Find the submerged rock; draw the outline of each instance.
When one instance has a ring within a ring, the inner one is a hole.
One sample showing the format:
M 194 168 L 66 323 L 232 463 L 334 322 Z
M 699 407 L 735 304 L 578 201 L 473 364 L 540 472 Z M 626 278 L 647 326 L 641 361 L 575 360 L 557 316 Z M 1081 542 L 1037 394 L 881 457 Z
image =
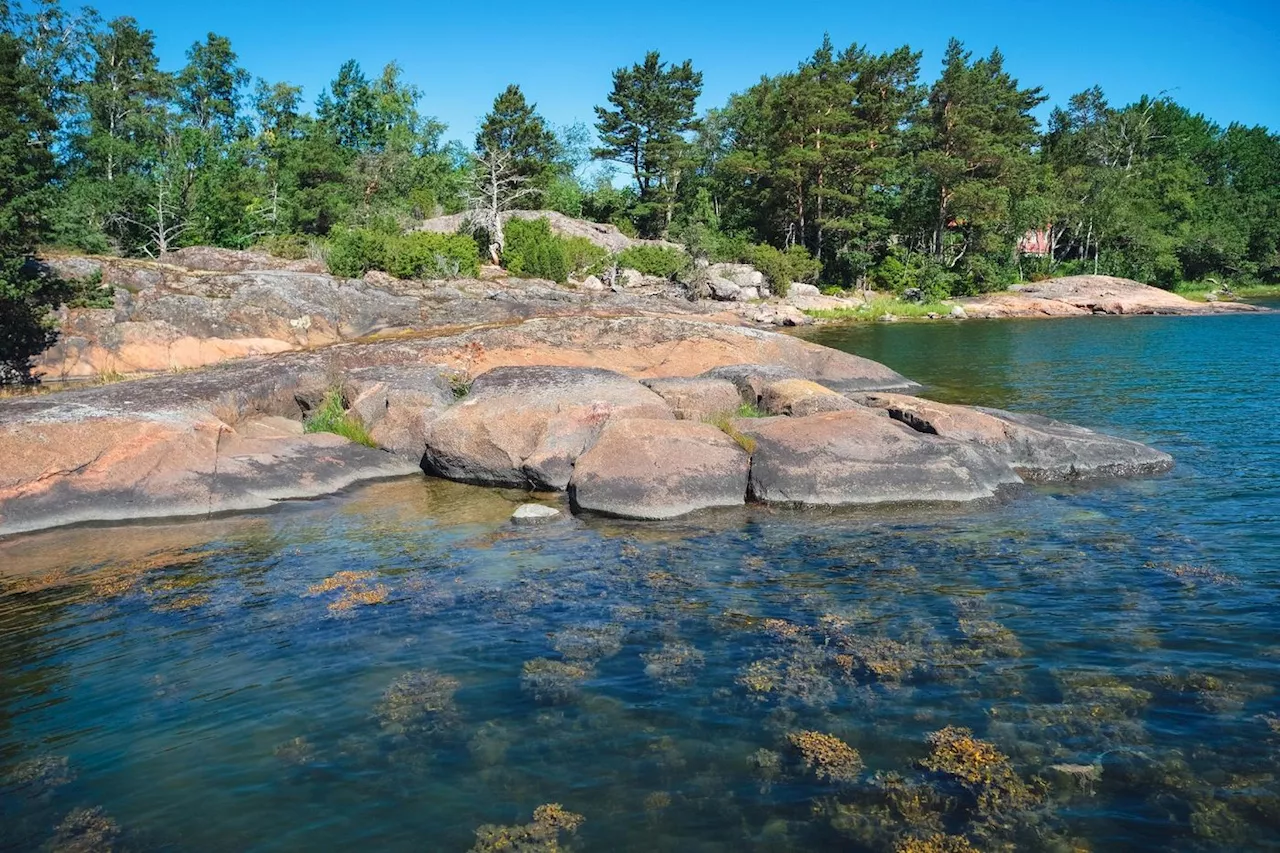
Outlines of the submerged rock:
M 539 504 L 523 504 L 513 512 L 511 519 L 512 523 L 520 525 L 538 524 L 557 519 L 562 517 L 561 511 L 555 508 Z

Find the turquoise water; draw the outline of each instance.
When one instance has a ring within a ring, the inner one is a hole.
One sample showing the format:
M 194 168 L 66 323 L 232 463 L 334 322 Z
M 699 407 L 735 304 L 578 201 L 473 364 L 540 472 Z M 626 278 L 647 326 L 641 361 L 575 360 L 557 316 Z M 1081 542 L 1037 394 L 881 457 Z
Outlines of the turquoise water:
M 51 532 L 0 543 L 0 849 L 469 850 L 481 825 L 521 827 L 483 836 L 503 849 L 549 849 L 567 819 L 532 822 L 535 807 L 554 802 L 585 819 L 559 846 L 579 850 L 940 850 L 945 833 L 985 850 L 1280 850 L 1280 442 L 1274 395 L 1280 387 L 1280 314 L 1253 316 L 871 326 L 814 332 L 815 339 L 878 359 L 930 385 L 930 396 L 1040 412 L 1146 440 L 1174 454 L 1179 466 L 1161 478 L 1033 490 L 996 505 L 953 511 L 795 513 L 754 508 L 661 525 L 582 520 L 525 530 L 505 523 L 520 494 L 408 479 L 261 514 L 199 522 Z M 806 767 L 803 731 L 831 734 L 853 748 Z M 966 727 L 990 748 L 958 734 L 929 737 L 949 726 Z

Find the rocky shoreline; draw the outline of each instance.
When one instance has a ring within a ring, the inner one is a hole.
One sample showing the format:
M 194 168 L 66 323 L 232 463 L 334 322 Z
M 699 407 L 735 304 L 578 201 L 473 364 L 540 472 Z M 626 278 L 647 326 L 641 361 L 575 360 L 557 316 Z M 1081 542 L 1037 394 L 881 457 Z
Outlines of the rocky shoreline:
M 195 272 L 176 268 L 121 300 L 126 319 L 100 324 L 98 344 L 138 323 L 143 341 L 165 324 L 201 342 L 217 339 L 220 363 L 82 389 L 0 400 L 0 453 L 9 461 L 0 474 L 0 536 L 70 524 L 240 511 L 333 492 L 359 481 L 425 473 L 461 482 L 564 493 L 572 511 L 635 519 L 660 519 L 752 502 L 792 507 L 953 503 L 985 499 L 1027 482 L 1159 472 L 1173 464 L 1169 456 L 1140 444 L 1034 416 L 936 403 L 911 396 L 920 386 L 876 362 L 745 324 L 741 316 L 707 305 L 617 294 L 606 306 L 550 297 L 545 283 L 505 282 L 488 298 L 415 294 L 391 292 L 306 271 Z M 363 446 L 331 434 L 304 432 L 304 419 L 335 394 L 377 447 Z M 290 352 L 256 352 L 243 344 L 247 330 L 279 332 Z M 45 360 L 78 365 L 94 363 L 69 335 Z M 311 285 L 321 289 L 305 310 L 328 313 L 291 315 L 281 306 Z M 139 319 L 149 305 L 167 304 L 163 319 Z M 379 319 L 379 310 L 399 307 L 405 312 L 393 324 Z M 120 265 L 150 277 L 155 267 Z M 160 349 L 139 349 L 135 365 Z

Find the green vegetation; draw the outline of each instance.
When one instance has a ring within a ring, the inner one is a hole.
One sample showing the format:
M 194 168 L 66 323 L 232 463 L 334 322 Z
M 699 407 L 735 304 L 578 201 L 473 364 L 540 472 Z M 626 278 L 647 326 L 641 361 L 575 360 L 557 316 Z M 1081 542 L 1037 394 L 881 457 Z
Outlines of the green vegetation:
M 356 443 L 375 448 L 378 446 L 358 417 L 348 412 L 341 391 L 332 390 L 327 393 L 319 406 L 307 416 L 304 422 L 304 430 L 308 433 L 319 433 L 324 432 L 336 434 Z
M 479 260 L 475 241 L 467 235 L 417 232 L 402 235 L 384 233 L 369 229 L 345 229 L 334 233 L 329 243 L 327 261 L 332 274 L 349 277 L 359 277 L 371 270 L 380 270 L 399 278 L 412 279 L 440 279 L 474 275 L 478 272 Z
M 747 258 L 764 276 L 772 292 L 779 295 L 785 295 L 793 282 L 812 283 L 818 279 L 822 266 L 802 245 L 791 245 L 784 252 L 765 243 L 749 248 Z
M 538 226 L 516 225 L 515 246 L 508 246 L 503 212 L 546 208 L 616 226 L 628 235 L 679 241 L 688 254 L 649 245 L 628 250 L 617 262 L 655 276 L 682 277 L 695 260 L 754 262 L 777 293 L 794 280 L 893 293 L 919 288 L 926 303 L 1005 287 L 1018 280 L 1083 272 L 1121 275 L 1194 294 L 1202 288 L 1180 282 L 1229 282 L 1238 295 L 1280 281 L 1280 136 L 1265 127 L 1219 126 L 1162 95 L 1114 105 L 1097 86 L 1062 100 L 1043 128 L 1034 115 L 1048 95 L 1017 80 L 999 50 L 977 57 L 952 40 L 935 80 L 921 74 L 921 54 L 904 47 L 877 53 L 855 43 L 841 50 L 827 38 L 792 70 L 767 77 L 699 116 L 702 76 L 690 60 L 669 63 L 654 51 L 602 81 L 595 126 L 551 127 L 515 83 L 498 93 L 472 141 L 446 141 L 446 127 L 421 108 L 432 95 L 408 81 L 394 61 L 370 77 L 354 59 L 343 63 L 309 112 L 292 83 L 254 80 L 227 38 L 213 33 L 190 46 L 179 68 L 162 69 L 154 34 L 130 16 L 107 21 L 54 0 L 29 1 L 0 17 L 0 348 L 6 377 L 25 374 L 27 357 L 49 344 L 48 310 L 68 298 L 63 286 L 34 274 L 27 263 L 39 245 L 152 258 L 184 246 L 259 247 L 289 258 L 324 257 L 341 276 L 377 270 L 415 278 L 474 274 L 477 253 L 459 235 L 403 235 L 424 217 L 467 211 L 485 254 L 503 258 L 521 274 L 555 279 L 603 270 L 610 260 L 581 240 L 548 240 Z M 625 168 L 627 187 L 602 170 L 583 169 L 593 160 Z
M 891 297 L 876 297 L 855 308 L 821 309 L 807 309 L 804 313 L 817 319 L 844 321 L 877 320 L 886 316 L 914 319 L 921 319 L 936 315 L 943 317 L 949 316 L 954 304 L 935 302 L 913 302 Z
M 737 412 L 727 412 L 707 418 L 706 422 L 718 428 L 737 443 L 749 455 L 754 454 L 757 444 L 754 438 L 741 432 L 734 423 L 734 419 L 738 417 L 757 417 L 764 416 L 758 413 L 743 415 L 738 413 L 749 408 L 755 410 L 754 406 L 743 405 Z
M 645 275 L 674 279 L 687 269 L 689 264 L 689 257 L 678 249 L 657 245 L 640 244 L 629 247 L 617 255 L 617 263 L 619 267 L 633 269 Z
M 552 233 L 549 223 L 544 219 L 529 220 L 513 219 L 506 224 L 506 240 L 502 255 L 503 264 L 513 275 L 546 279 L 562 283 L 566 281 L 571 270 L 566 242 Z

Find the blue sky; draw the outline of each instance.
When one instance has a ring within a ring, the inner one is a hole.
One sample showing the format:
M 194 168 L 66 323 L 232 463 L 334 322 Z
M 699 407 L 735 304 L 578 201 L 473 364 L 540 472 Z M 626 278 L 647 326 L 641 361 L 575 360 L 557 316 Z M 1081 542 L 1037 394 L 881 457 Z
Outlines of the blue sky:
M 923 52 L 922 77 L 934 79 L 948 38 L 954 34 L 978 54 L 999 45 L 1010 69 L 1024 85 L 1042 85 L 1054 104 L 1097 82 L 1116 105 L 1162 89 L 1193 110 L 1222 123 L 1234 120 L 1280 129 L 1280 0 L 1168 0 L 1162 3 L 1088 0 L 1067 4 L 915 0 L 699 3 L 662 1 L 633 3 L 374 3 L 223 0 L 211 3 L 175 3 L 170 0 L 101 0 L 95 5 L 104 16 L 131 15 L 155 32 L 163 66 L 178 68 L 189 45 L 211 30 L 230 37 L 243 65 L 255 76 L 301 84 L 309 105 L 345 59 L 356 58 L 370 76 L 394 59 L 425 93 L 421 109 L 449 124 L 449 138 L 469 139 L 494 96 L 509 83 L 517 81 L 553 125 L 593 121 L 592 105 L 604 102 L 613 68 L 640 60 L 647 49 L 658 49 L 667 60 L 691 58 L 704 75 L 703 108 L 722 104 L 730 93 L 749 87 L 762 74 L 790 69 L 818 45 L 825 30 L 839 47 L 858 41 L 879 52 L 907 44 Z

